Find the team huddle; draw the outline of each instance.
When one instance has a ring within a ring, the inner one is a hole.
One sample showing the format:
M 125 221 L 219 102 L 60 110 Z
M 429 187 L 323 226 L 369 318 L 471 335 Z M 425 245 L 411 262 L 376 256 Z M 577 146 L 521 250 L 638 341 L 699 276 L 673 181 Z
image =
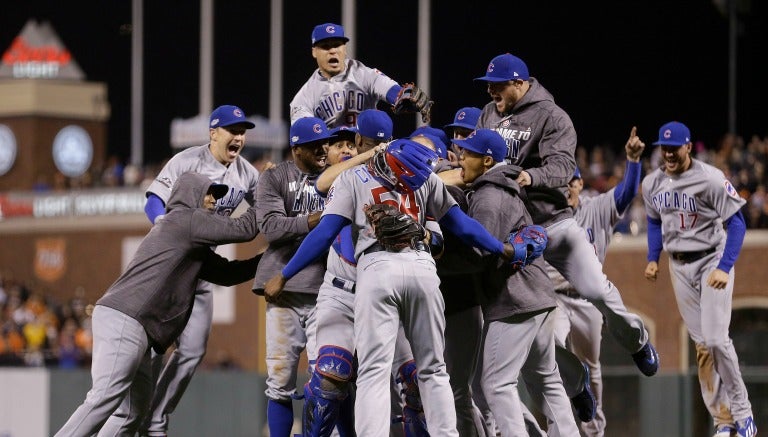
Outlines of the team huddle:
M 231 285 L 253 279 L 253 292 L 266 299 L 267 422 L 270 436 L 291 437 L 294 402 L 302 402 L 302 436 L 604 436 L 607 425 L 602 406 L 600 343 L 603 324 L 645 377 L 655 375 L 661 362 L 642 319 L 625 307 L 619 290 L 602 271 L 613 228 L 641 188 L 648 218 L 648 280 L 656 280 L 661 250 L 669 252 L 670 273 L 680 312 L 697 350 L 702 397 L 712 417 L 715 436 L 756 436 L 757 430 L 729 331 L 735 262 L 747 229 L 740 209 L 744 202 L 719 170 L 691 157 L 690 130 L 680 122 L 665 123 L 658 132 L 664 165 L 641 179 L 640 159 L 645 147 L 633 128 L 625 146 L 627 168 L 618 186 L 596 197 L 580 197 L 583 184 L 575 161 L 576 131 L 570 119 L 520 58 L 506 52 L 492 59 L 478 81 L 486 83 L 491 100 L 484 108 L 461 107 L 445 128 L 422 125 L 406 138 L 393 139 L 393 115 L 420 113 L 423 124 L 431 122 L 429 95 L 413 83 L 402 84 L 346 55 L 347 38 L 341 25 L 325 22 L 312 31 L 312 54 L 319 66 L 290 102 L 290 158 L 260 173 L 241 155 L 247 130 L 255 127 L 237 106 L 223 105 L 210 114 L 210 143 L 175 154 L 147 190 L 146 212 L 153 225 L 126 270 L 97 303 L 93 315 L 93 388 L 56 436 L 127 435 L 167 436 L 170 417 L 204 355 L 212 320 L 212 284 Z M 265 253 L 247 260 L 228 260 L 213 253 L 217 245 L 251 240 L 260 232 L 269 243 Z M 296 387 L 301 353 L 309 357 L 309 382 Z M 237 218 L 228 217 L 244 199 L 251 207 Z M 518 390 L 521 381 L 532 401 L 523 404 Z M 176 346 L 163 368 L 162 357 L 172 343 Z

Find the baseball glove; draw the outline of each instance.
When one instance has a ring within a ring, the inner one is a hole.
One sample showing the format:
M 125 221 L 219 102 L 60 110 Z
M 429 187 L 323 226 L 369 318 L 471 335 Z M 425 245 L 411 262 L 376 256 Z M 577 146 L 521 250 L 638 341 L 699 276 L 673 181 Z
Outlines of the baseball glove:
M 508 243 L 514 247 L 514 255 L 510 261 L 513 267 L 517 269 L 521 269 L 530 264 L 537 258 L 542 255 L 546 247 L 548 240 L 546 231 L 542 226 L 536 225 L 529 225 L 521 228 L 511 233 L 508 239 Z
M 405 83 L 402 87 L 398 94 L 395 102 L 393 106 L 393 111 L 395 114 L 408 113 L 421 113 L 423 123 L 429 123 L 431 116 L 431 108 L 434 103 L 425 92 L 413 83 Z
M 408 247 L 414 247 L 417 242 L 424 239 L 426 235 L 424 227 L 413 219 L 411 216 L 400 211 L 398 207 L 387 204 L 375 204 L 364 207 L 364 212 L 368 221 L 372 226 L 376 237 L 379 243 L 388 251 L 399 251 Z

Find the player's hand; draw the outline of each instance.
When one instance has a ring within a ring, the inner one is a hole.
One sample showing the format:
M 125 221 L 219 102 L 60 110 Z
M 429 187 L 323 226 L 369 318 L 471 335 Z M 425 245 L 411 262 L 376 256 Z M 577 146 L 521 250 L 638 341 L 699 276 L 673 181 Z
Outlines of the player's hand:
M 274 303 L 278 301 L 283 291 L 284 286 L 287 281 L 282 273 L 278 273 L 278 274 L 274 276 L 265 283 L 264 291 L 264 295 L 266 302 L 270 303 Z
M 307 216 L 308 220 L 308 226 L 310 230 L 314 229 L 317 225 L 319 222 L 322 215 L 322 211 L 321 211 L 311 213 Z
M 521 187 L 530 186 L 532 181 L 530 176 L 526 171 L 522 171 L 517 178 L 516 181 L 520 186 Z
M 628 140 L 625 146 L 625 150 L 627 155 L 627 159 L 633 162 L 639 162 L 644 149 L 645 145 L 636 134 L 637 127 L 633 126 Z
M 646 279 L 652 281 L 656 281 L 658 272 L 658 263 L 654 261 L 650 261 L 646 267 L 644 274 Z
M 708 276 L 707 281 L 707 285 L 716 289 L 724 289 L 727 284 L 729 278 L 729 274 L 725 271 L 718 269 L 714 269 Z
M 460 188 L 465 188 L 466 186 L 461 176 L 462 168 L 456 168 L 447 170 L 437 173 L 438 175 L 445 185 L 449 185 L 456 186 Z

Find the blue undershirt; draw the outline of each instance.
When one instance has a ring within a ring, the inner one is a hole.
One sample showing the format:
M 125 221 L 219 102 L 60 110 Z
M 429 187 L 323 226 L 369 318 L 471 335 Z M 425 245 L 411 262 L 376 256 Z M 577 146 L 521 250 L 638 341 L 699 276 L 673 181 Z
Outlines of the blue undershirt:
M 628 160 L 624 177 L 616 186 L 613 194 L 617 210 L 619 214 L 623 214 L 632 202 L 637 193 L 641 178 L 641 162 L 633 162 Z
M 156 195 L 150 192 L 147 197 L 147 201 L 144 209 L 145 213 L 151 222 L 154 224 L 157 217 L 165 214 L 165 205 L 163 201 Z

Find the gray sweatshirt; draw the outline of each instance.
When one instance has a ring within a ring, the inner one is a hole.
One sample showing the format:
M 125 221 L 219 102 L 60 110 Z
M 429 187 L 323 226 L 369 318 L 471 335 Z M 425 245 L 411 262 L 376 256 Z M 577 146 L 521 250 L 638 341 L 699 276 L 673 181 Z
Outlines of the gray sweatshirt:
M 550 310 L 556 306 L 553 286 L 545 270 L 545 265 L 542 258 L 538 258 L 531 264 L 516 272 L 507 264 L 502 262 L 495 256 L 483 256 L 483 262 L 485 270 L 481 277 L 480 298 L 485 320 L 490 321 L 516 316 L 524 319 L 540 312 Z M 532 224 L 531 218 L 519 196 L 520 188 L 515 181 L 517 171 L 507 165 L 498 165 L 474 181 L 468 195 L 470 216 L 478 221 L 494 236 L 505 242 L 511 232 L 523 226 Z
M 216 245 L 250 241 L 257 235 L 256 210 L 252 207 L 236 219 L 219 215 L 202 208 L 204 198 L 212 182 L 208 177 L 195 173 L 185 173 L 179 177 L 170 195 L 164 219 L 156 223 L 142 241 L 126 270 L 96 303 L 115 309 L 137 320 L 144 326 L 153 349 L 162 354 L 184 329 L 191 312 L 198 278 L 221 285 L 232 286 L 252 279 L 260 256 L 241 261 L 230 261 L 216 254 L 211 248 Z
M 576 170 L 575 152 L 577 144 L 576 132 L 570 118 L 565 111 L 555 104 L 553 97 L 535 78 L 530 78 L 530 87 L 526 94 L 515 105 L 509 113 L 499 114 L 493 101 L 489 102 L 483 109 L 477 127 L 496 130 L 507 142 L 508 149 L 506 163 L 521 166 L 531 177 L 531 185 L 525 188 L 527 200 L 526 205 L 535 224 L 547 226 L 564 218 L 572 217 L 572 210 L 567 203 L 567 185 Z

